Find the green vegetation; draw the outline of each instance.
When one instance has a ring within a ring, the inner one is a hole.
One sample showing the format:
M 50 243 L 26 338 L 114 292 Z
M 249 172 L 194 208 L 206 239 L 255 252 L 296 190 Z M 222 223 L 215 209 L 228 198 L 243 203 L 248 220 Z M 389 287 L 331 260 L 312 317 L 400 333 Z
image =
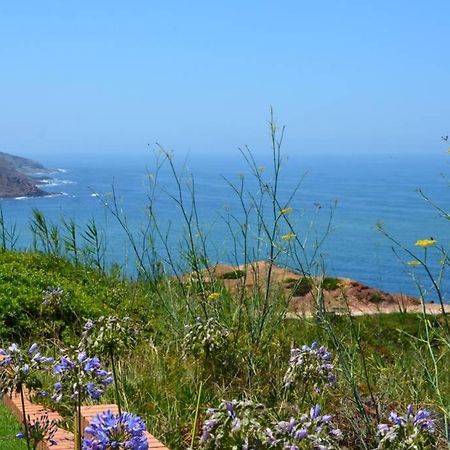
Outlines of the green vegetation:
M 52 337 L 56 334 L 60 338 L 73 336 L 76 330 L 78 332 L 85 318 L 90 317 L 94 318 L 109 312 L 127 315 L 139 310 L 145 300 L 145 295 L 140 296 L 134 303 L 124 303 L 123 298 L 129 297 L 131 288 L 134 296 L 136 287 L 116 277 L 111 276 L 106 279 L 98 270 L 80 266 L 50 254 L 3 252 L 0 257 L 1 262 L 0 279 L 0 337 L 14 340 L 28 338 L 37 334 L 41 336 Z M 64 290 L 64 300 L 56 309 L 43 304 L 43 290 L 59 287 Z M 37 322 L 41 328 L 36 329 Z
M 360 415 L 351 390 L 357 386 L 361 402 L 375 415 L 372 394 L 381 413 L 392 406 L 412 404 L 429 406 L 437 403 L 436 392 L 427 369 L 433 362 L 427 349 L 426 326 L 433 337 L 434 352 L 439 352 L 438 368 L 441 396 L 450 398 L 450 379 L 446 362 L 450 349 L 440 337 L 443 333 L 442 320 L 428 316 L 426 325 L 420 316 L 402 313 L 351 318 L 344 316 L 285 320 L 278 325 L 269 323 L 270 336 L 264 334 L 258 346 L 253 346 L 254 338 L 249 332 L 239 335 L 233 326 L 230 314 L 237 305 L 237 299 L 228 295 L 203 306 L 219 309 L 221 319 L 231 333 L 220 351 L 205 353 L 201 347 L 192 356 L 183 349 L 184 325 L 192 322 L 184 308 L 177 309 L 175 322 L 162 305 L 170 298 L 174 305 L 181 304 L 184 294 L 180 287 L 174 287 L 169 279 L 151 287 L 144 281 L 132 282 L 105 275 L 87 267 L 77 266 L 60 257 L 34 253 L 3 252 L 0 258 L 0 274 L 4 280 L 15 270 L 14 294 L 8 283 L 0 284 L 0 297 L 15 299 L 13 303 L 18 322 L 11 322 L 11 317 L 2 315 L 0 324 L 4 346 L 11 340 L 47 342 L 49 352 L 54 351 L 52 332 L 56 332 L 62 343 L 71 344 L 81 337 L 83 319 L 98 317 L 99 313 L 129 315 L 143 330 L 136 347 L 120 358 L 119 365 L 121 377 L 120 387 L 126 407 L 146 419 L 150 430 L 174 449 L 183 448 L 191 441 L 192 421 L 200 388 L 200 420 L 208 407 L 216 405 L 224 398 L 242 398 L 243 391 L 270 406 L 277 403 L 276 384 L 282 379 L 286 369 L 291 347 L 317 341 L 335 351 L 344 348 L 343 361 L 351 366 L 357 385 L 347 380 L 344 368 L 339 369 L 337 386 L 321 401 L 324 408 L 339 414 L 341 428 L 346 430 L 350 439 L 349 445 L 358 447 L 359 438 L 370 439 L 371 428 L 362 421 L 358 426 L 362 428 L 355 431 L 353 417 Z M 61 311 L 39 310 L 43 295 L 39 288 L 47 288 L 54 280 L 68 294 L 63 296 Z M 191 302 L 202 302 L 199 292 L 188 292 Z M 108 392 L 105 401 L 115 401 L 113 390 Z M 58 317 L 58 325 L 54 327 L 49 317 Z M 283 302 L 281 297 L 273 297 L 271 301 Z M 251 330 L 252 323 L 244 323 L 245 328 Z M 369 416 L 375 426 L 375 416 Z
M 323 281 L 322 282 L 322 289 L 324 289 L 326 291 L 330 291 L 338 289 L 340 286 L 340 284 L 339 279 L 331 277 L 324 277 Z
M 239 279 L 245 276 L 246 275 L 246 271 L 242 270 L 234 270 L 236 271 L 232 271 L 225 273 L 218 277 L 220 279 L 226 280 L 229 279 Z
M 293 296 L 303 296 L 309 293 L 312 289 L 314 285 L 312 281 L 312 280 L 309 279 L 305 277 L 303 277 L 296 281 L 293 288 L 292 293 Z
M 311 292 L 314 287 L 318 285 L 325 291 L 332 291 L 340 288 L 340 283 L 339 279 L 331 277 L 325 277 L 321 280 L 315 281 L 307 277 L 303 277 L 298 279 L 289 278 L 284 281 L 286 287 L 292 288 L 292 296 L 304 296 Z
M 18 423 L 15 419 L 2 403 L 0 403 L 0 448 L 7 450 L 25 450 L 27 447 L 26 443 L 22 440 L 16 438 L 15 435 L 20 431 L 20 427 Z

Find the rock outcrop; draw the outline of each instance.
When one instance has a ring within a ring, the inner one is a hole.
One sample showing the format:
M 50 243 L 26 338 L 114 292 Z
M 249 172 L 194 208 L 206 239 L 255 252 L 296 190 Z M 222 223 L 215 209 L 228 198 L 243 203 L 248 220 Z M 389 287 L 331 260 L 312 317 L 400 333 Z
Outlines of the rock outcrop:
M 249 294 L 256 291 L 264 294 L 268 274 L 270 269 L 271 288 L 280 293 L 284 293 L 290 305 L 289 317 L 296 317 L 313 314 L 317 309 L 318 290 L 320 285 L 321 295 L 325 307 L 328 312 L 344 316 L 350 312 L 353 315 L 366 315 L 401 312 L 420 313 L 425 309 L 428 314 L 439 314 L 443 312 L 450 313 L 450 305 L 441 306 L 432 302 L 424 305 L 416 298 L 401 293 L 387 293 L 379 289 L 373 288 L 351 279 L 342 277 L 336 278 L 327 277 L 323 279 L 305 277 L 294 271 L 274 265 L 270 266 L 266 261 L 258 261 L 245 265 L 235 266 L 231 265 L 219 264 L 206 270 L 202 271 L 203 281 L 208 282 L 215 280 L 220 280 L 228 291 Z M 196 273 L 188 273 L 182 279 L 186 282 L 195 282 L 197 278 Z
M 55 170 L 45 167 L 37 161 L 1 152 L 0 153 L 0 198 L 30 197 L 35 197 L 48 195 L 48 193 L 40 189 L 37 185 L 38 179 L 36 177 L 48 175 Z

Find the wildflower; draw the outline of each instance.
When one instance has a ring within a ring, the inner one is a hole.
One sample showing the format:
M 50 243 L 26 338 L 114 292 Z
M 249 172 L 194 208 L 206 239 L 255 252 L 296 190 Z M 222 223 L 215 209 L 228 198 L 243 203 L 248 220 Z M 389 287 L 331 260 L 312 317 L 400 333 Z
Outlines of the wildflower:
M 148 450 L 149 447 L 147 438 L 145 434 L 146 426 L 141 418 L 129 413 L 113 414 L 110 410 L 96 416 L 85 430 L 85 434 L 90 436 L 83 439 L 82 450 L 102 450 L 117 449 L 140 450 Z
M 93 320 L 92 319 L 88 319 L 85 323 L 83 327 L 83 335 L 89 334 L 87 333 L 93 328 L 95 324 Z
M 0 355 L 4 356 L 0 362 L 0 392 L 5 393 L 19 392 L 23 406 L 24 406 L 24 390 L 23 388 L 26 384 L 28 388 L 39 388 L 40 384 L 36 375 L 41 369 L 46 369 L 46 365 L 53 362 L 53 358 L 47 358 L 42 356 L 38 351 L 38 345 L 34 342 L 27 351 L 22 351 L 18 345 L 14 343 L 6 349 L 0 349 Z M 25 406 L 22 407 L 23 420 L 23 424 L 25 432 L 22 436 L 27 439 L 27 447 L 30 448 L 31 440 L 31 436 L 28 430 L 29 425 L 27 421 Z
M 194 324 L 185 326 L 186 332 L 183 341 L 184 354 L 190 353 L 196 355 L 203 353 L 204 354 L 218 353 L 226 345 L 229 334 L 229 331 L 224 327 L 214 318 L 209 318 L 206 322 L 201 318 L 199 316 Z
M 414 267 L 421 266 L 422 264 L 422 263 L 416 260 L 411 261 L 407 262 L 407 265 Z
M 22 386 L 26 384 L 30 387 L 39 387 L 36 377 L 37 372 L 48 367 L 45 367 L 53 362 L 53 358 L 49 358 L 42 356 L 36 343 L 33 343 L 27 351 L 23 351 L 15 342 L 6 349 L 0 349 L 0 355 L 4 356 L 0 363 L 0 391 L 4 393 L 9 393 L 20 390 Z
M 406 414 L 403 417 L 394 411 L 389 414 L 389 424 L 383 423 L 378 426 L 378 433 L 381 439 L 377 448 L 379 450 L 394 448 L 412 448 L 420 450 L 425 449 L 434 448 L 435 436 L 435 424 L 430 412 L 426 409 L 420 410 L 415 414 L 411 405 L 408 405 Z
M 281 214 L 279 215 L 285 215 L 289 214 L 293 212 L 293 208 L 292 207 L 289 207 L 281 209 L 279 213 Z
M 54 401 L 60 402 L 65 395 L 72 401 L 78 402 L 86 398 L 97 400 L 104 394 L 105 387 L 113 382 L 111 373 L 103 369 L 101 365 L 98 357 L 88 357 L 84 351 L 77 351 L 74 355 L 70 356 L 66 355 L 62 356 L 54 366 L 53 373 L 56 377 L 57 381 L 54 385 L 54 393 L 52 397 Z
M 295 348 L 291 349 L 291 356 L 289 362 L 289 366 L 284 377 L 284 387 L 291 388 L 297 384 L 301 385 L 306 382 L 313 386 L 314 390 L 319 393 L 323 386 L 330 386 L 334 385 L 336 381 L 336 377 L 334 373 L 334 366 L 332 363 L 332 354 L 323 346 L 319 346 L 317 342 L 313 342 L 311 346 L 304 345 L 300 348 Z
M 88 319 L 85 323 L 83 329 L 83 339 L 82 343 L 83 347 L 101 357 L 110 357 L 112 352 L 116 357 L 122 353 L 129 351 L 130 347 L 135 343 L 139 330 L 135 323 L 128 317 L 121 318 L 114 316 L 102 316 L 96 320 Z
M 281 239 L 287 241 L 288 241 L 297 237 L 297 235 L 296 234 L 291 232 L 291 233 L 286 234 L 281 236 Z
M 88 319 L 83 328 L 83 333 L 82 346 L 92 352 L 100 356 L 109 362 L 113 371 L 114 379 L 108 376 L 102 380 L 100 384 L 104 385 L 114 381 L 116 402 L 118 406 L 119 414 L 122 412 L 121 404 L 121 400 L 118 388 L 119 384 L 116 367 L 117 357 L 126 352 L 135 344 L 139 330 L 135 323 L 133 323 L 129 317 L 103 316 L 96 320 Z M 102 389 L 94 384 L 90 384 L 85 386 L 89 395 L 92 399 L 98 399 L 102 394 Z
M 42 303 L 45 305 L 51 306 L 55 307 L 60 305 L 62 302 L 64 295 L 64 291 L 60 287 L 52 288 L 50 287 L 43 291 L 42 290 L 43 296 Z
M 43 414 L 38 418 L 31 419 L 28 414 L 26 424 L 29 438 L 33 448 L 37 448 L 37 446 L 41 443 L 47 442 L 51 445 L 56 445 L 58 441 L 54 440 L 57 429 L 57 421 L 49 419 L 47 414 Z M 16 435 L 16 437 L 21 439 L 26 438 L 26 433 L 21 432 Z
M 310 409 L 309 414 L 304 414 L 298 419 L 292 417 L 287 421 L 281 421 L 273 423 L 271 428 L 266 428 L 266 440 L 270 447 L 274 447 L 278 449 L 336 449 L 340 448 L 338 443 L 342 436 L 341 430 L 334 427 L 332 422 L 333 416 L 329 415 L 321 415 L 321 410 L 318 404 Z
M 217 292 L 212 292 L 214 293 L 209 294 L 207 298 L 210 300 L 216 300 L 220 298 L 221 296 L 221 294 Z
M 426 239 L 418 240 L 416 241 L 415 245 L 422 248 L 426 248 L 435 245 L 437 241 L 432 238 L 428 239 Z
M 285 421 L 273 421 L 269 410 L 263 405 L 248 400 L 234 401 L 222 401 L 218 408 L 207 410 L 206 415 L 207 419 L 203 422 L 200 444 L 201 448 L 214 449 L 220 448 L 247 449 L 256 449 L 271 448 L 280 450 L 321 449 L 334 450 L 340 448 L 338 444 L 342 436 L 342 432 L 333 426 L 333 415 L 321 415 L 321 408 L 317 405 L 311 408 L 308 414 L 303 414 L 299 419 L 292 417 Z
M 263 444 L 266 439 L 264 424 L 268 420 L 267 411 L 264 405 L 247 400 L 238 401 L 234 400 L 231 401 L 223 401 L 217 409 L 209 408 L 206 413 L 207 418 L 203 424 L 200 442 L 200 447 L 209 449 L 224 448 L 249 449 L 264 448 Z

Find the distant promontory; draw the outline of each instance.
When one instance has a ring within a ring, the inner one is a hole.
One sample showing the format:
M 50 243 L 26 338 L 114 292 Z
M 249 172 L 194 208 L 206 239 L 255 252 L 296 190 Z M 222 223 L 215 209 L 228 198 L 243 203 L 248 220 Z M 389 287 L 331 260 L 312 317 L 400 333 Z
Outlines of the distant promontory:
M 38 187 L 40 179 L 48 179 L 49 174 L 56 171 L 53 169 L 47 168 L 37 161 L 22 157 L 0 152 L 0 198 L 31 197 L 37 197 L 50 195 Z

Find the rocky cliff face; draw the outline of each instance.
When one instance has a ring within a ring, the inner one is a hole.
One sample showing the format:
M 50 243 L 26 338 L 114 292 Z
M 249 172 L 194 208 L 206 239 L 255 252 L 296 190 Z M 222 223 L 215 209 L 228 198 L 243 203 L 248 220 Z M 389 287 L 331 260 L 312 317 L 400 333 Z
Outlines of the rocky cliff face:
M 45 167 L 37 161 L 0 152 L 0 197 L 5 198 L 11 198 L 24 196 L 29 197 L 44 196 L 48 194 L 36 185 L 37 181 L 33 176 L 51 173 L 54 170 Z

